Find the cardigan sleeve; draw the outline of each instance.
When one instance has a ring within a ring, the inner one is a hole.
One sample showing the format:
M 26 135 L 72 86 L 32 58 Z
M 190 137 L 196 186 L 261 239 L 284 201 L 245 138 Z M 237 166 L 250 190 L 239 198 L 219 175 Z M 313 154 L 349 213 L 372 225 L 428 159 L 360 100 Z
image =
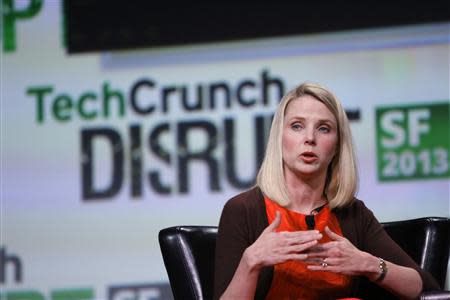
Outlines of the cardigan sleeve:
M 248 227 L 246 223 L 245 208 L 238 198 L 235 198 L 228 201 L 223 208 L 219 224 L 218 232 L 218 236 L 216 244 L 215 263 L 214 294 L 214 299 L 219 299 L 228 286 L 231 281 L 235 271 L 239 264 L 244 251 L 250 244 L 248 238 Z
M 268 223 L 263 196 L 259 188 L 255 187 L 232 198 L 224 206 L 219 223 L 218 236 L 216 244 L 215 267 L 214 292 L 214 299 L 218 299 L 226 289 L 231 281 L 238 266 L 245 249 L 255 242 L 262 232 L 268 225 Z M 273 274 L 273 267 L 268 266 L 261 269 L 258 279 L 254 299 L 264 299 L 270 287 Z
M 390 237 L 376 218 L 370 209 L 368 209 L 360 200 L 359 202 L 361 212 L 360 216 L 361 228 L 363 228 L 362 232 L 362 250 L 370 253 L 375 256 L 380 257 L 395 264 L 415 269 L 419 274 L 423 283 L 423 291 L 435 289 L 439 289 L 439 286 L 435 279 L 427 272 L 421 269 L 411 257 Z

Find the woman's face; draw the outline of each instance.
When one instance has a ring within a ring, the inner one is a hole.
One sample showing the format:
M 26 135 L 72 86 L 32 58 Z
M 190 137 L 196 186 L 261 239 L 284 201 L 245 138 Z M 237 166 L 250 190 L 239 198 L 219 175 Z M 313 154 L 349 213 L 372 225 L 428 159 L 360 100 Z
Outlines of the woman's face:
M 290 176 L 294 176 L 304 178 L 310 178 L 324 176 L 326 175 L 327 169 L 335 154 L 338 140 L 337 126 L 337 122 L 334 116 L 323 103 L 311 96 L 303 96 L 291 101 L 286 108 L 284 119 L 282 141 L 282 150 L 284 170 L 285 177 Z

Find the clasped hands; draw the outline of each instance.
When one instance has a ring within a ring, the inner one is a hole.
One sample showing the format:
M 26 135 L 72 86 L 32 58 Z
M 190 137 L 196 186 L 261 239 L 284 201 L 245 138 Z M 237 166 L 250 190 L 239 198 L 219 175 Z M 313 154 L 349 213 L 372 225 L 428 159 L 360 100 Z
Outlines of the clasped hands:
M 258 269 L 266 266 L 270 266 L 292 260 L 304 261 L 308 264 L 307 269 L 314 271 L 329 271 L 349 275 L 362 275 L 364 272 L 364 263 L 369 254 L 359 250 L 349 241 L 345 238 L 335 233 L 325 226 L 325 234 L 329 237 L 331 241 L 319 244 L 324 235 L 317 230 L 313 230 L 289 232 L 277 232 L 276 230 L 281 222 L 281 215 L 277 211 L 274 221 L 266 228 L 255 242 L 251 246 L 246 249 L 245 255 L 250 266 Z

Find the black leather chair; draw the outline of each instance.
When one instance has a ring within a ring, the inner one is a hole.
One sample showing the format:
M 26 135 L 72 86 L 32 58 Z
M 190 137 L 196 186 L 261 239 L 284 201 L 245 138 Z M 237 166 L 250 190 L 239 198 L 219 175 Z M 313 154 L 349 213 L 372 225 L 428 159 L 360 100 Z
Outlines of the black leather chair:
M 174 298 L 186 300 L 193 299 L 212 299 L 213 295 L 214 264 L 215 246 L 217 235 L 217 227 L 207 226 L 176 226 L 160 230 L 159 235 L 159 241 L 165 265 L 169 278 Z M 436 279 L 442 288 L 444 288 L 448 264 L 450 244 L 450 219 L 434 217 L 382 223 L 390 236 L 424 269 L 431 273 Z M 421 299 L 435 300 L 440 299 L 450 299 L 450 291 L 439 290 L 426 292 L 421 295 Z

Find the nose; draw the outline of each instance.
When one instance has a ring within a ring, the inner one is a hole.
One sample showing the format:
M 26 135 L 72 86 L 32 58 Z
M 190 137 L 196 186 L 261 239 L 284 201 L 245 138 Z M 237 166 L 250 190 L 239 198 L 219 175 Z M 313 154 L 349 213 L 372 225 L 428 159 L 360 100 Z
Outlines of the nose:
M 315 145 L 316 142 L 315 137 L 315 133 L 313 129 L 309 128 L 310 129 L 305 130 L 305 144 L 310 145 Z

